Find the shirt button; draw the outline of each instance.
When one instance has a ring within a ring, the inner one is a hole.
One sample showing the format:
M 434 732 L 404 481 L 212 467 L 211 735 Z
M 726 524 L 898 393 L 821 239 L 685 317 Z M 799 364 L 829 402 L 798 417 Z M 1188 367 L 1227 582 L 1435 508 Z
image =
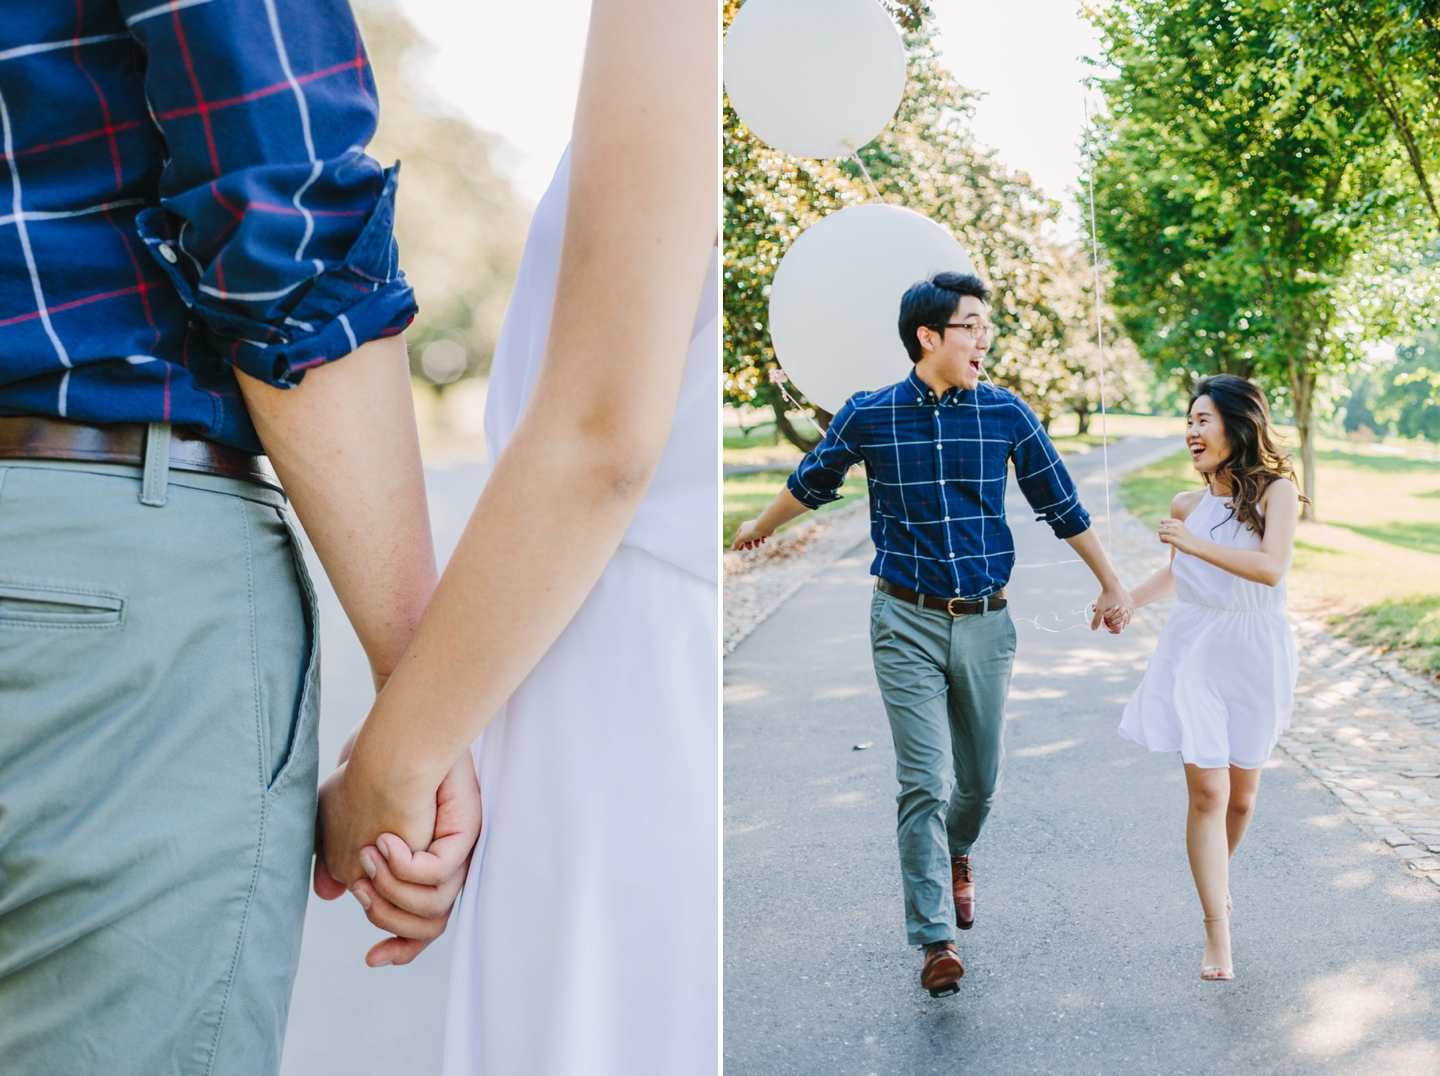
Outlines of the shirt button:
M 166 243 L 161 243 L 158 247 L 160 255 L 170 264 L 176 264 L 178 260 L 174 250 Z
M 937 444 L 937 451 L 943 451 L 943 444 Z

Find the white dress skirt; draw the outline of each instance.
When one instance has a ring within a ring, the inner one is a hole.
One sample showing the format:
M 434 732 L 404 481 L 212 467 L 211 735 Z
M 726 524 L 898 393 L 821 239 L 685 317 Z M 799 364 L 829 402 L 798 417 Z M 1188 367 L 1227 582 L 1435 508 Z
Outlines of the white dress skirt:
M 1144 677 L 1125 708 L 1118 733 L 1154 752 L 1179 752 L 1183 762 L 1203 768 L 1259 768 L 1264 764 L 1281 734 L 1290 724 L 1298 666 L 1293 636 L 1285 614 L 1286 580 L 1272 587 L 1240 578 L 1196 557 L 1176 551 L 1172 564 L 1177 596 Z M 1235 520 L 1226 500 L 1207 490 L 1199 505 L 1184 522 L 1196 536 L 1238 549 L 1259 549 L 1261 540 L 1255 531 Z
M 455 930 L 443 1072 L 454 1076 L 714 1076 L 718 1059 L 719 851 L 718 601 L 719 515 L 718 376 L 718 269 L 713 261 L 696 316 L 679 406 L 659 470 L 620 548 L 576 617 L 472 748 L 485 804 L 483 831 L 452 923 Z M 512 433 L 538 371 L 550 317 L 566 198 L 568 151 L 534 217 L 492 370 L 485 422 L 492 461 Z

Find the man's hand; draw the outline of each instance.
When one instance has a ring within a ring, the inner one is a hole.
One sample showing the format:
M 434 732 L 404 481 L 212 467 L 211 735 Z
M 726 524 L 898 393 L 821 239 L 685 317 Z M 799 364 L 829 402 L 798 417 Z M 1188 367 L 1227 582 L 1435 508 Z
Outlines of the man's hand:
M 744 521 L 737 530 L 731 549 L 736 550 L 745 550 L 757 548 L 769 538 L 774 531 L 762 530 L 759 525 L 759 519 Z
M 480 794 L 468 750 L 453 766 L 428 802 L 406 803 L 379 790 L 362 788 L 367 783 L 357 774 L 350 774 L 346 760 L 354 737 L 352 733 L 336 771 L 321 785 L 314 882 L 316 894 L 331 901 L 347 891 L 347 884 L 373 924 L 396 935 L 372 946 L 365 959 L 371 967 L 408 963 L 445 930 L 451 908 L 465 880 L 472 851 L 482 824 Z M 393 815 L 392 828 L 410 830 L 430 817 L 430 839 L 417 843 L 418 852 L 393 832 L 381 832 L 371 841 L 362 834 L 387 828 L 380 820 L 388 813 Z M 394 824 L 408 818 L 408 824 Z

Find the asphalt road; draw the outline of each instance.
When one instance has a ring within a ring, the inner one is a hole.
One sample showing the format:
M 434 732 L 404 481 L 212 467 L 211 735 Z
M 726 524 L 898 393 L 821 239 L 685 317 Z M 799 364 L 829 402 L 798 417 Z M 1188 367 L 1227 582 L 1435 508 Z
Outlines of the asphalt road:
M 725 662 L 725 1071 L 729 1076 L 991 1074 L 1440 1074 L 1440 893 L 1380 846 L 1326 790 L 1277 751 L 1263 779 L 1256 819 L 1233 865 L 1235 983 L 1200 982 L 1203 927 L 1183 848 L 1185 793 L 1178 756 L 1149 754 L 1115 735 L 1120 711 L 1142 672 L 1155 638 L 1139 628 L 1117 637 L 1080 630 L 1050 634 L 1022 624 L 1007 721 L 1007 760 L 997 804 L 973 855 L 978 885 L 977 925 L 959 938 L 966 971 L 959 995 L 934 1001 L 918 987 L 919 951 L 906 947 L 894 828 L 894 763 L 888 727 L 874 681 L 868 644 L 869 542 L 804 586 Z M 1097 590 L 1082 564 L 1017 570 L 1009 591 L 1016 618 L 1081 609 Z M 1049 563 L 1073 555 L 1027 512 L 1012 485 L 1011 520 L 1021 563 Z M 1111 450 L 1111 466 L 1156 447 L 1134 437 Z M 1100 465 L 1094 452 L 1073 462 L 1077 478 Z M 1085 501 L 1099 515 L 1098 485 Z
M 334 902 L 322 902 L 311 894 L 280 1076 L 318 1076 L 338 1072 L 351 1076 L 421 1076 L 440 1072 L 452 932 L 448 931 L 408 966 L 370 969 L 363 962 L 367 948 L 385 935 L 369 924 L 355 900 L 347 895 Z M 312 550 L 307 549 L 307 560 L 321 606 L 322 677 L 320 739 L 322 776 L 329 771 L 347 734 L 367 713 L 374 696 L 365 656 Z M 442 567 L 454 547 L 483 486 L 489 468 L 482 463 L 425 472 L 433 532 Z

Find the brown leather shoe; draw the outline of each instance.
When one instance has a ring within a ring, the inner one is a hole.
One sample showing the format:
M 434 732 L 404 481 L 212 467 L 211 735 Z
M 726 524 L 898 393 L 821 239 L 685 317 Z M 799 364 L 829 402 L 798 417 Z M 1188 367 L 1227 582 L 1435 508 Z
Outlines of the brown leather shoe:
M 972 870 L 967 856 L 951 857 L 952 881 L 952 891 L 958 929 L 970 930 L 974 924 L 975 887 Z
M 958 993 L 958 983 L 965 973 L 953 942 L 946 941 L 930 945 L 927 949 L 921 976 L 921 986 L 935 998 Z

